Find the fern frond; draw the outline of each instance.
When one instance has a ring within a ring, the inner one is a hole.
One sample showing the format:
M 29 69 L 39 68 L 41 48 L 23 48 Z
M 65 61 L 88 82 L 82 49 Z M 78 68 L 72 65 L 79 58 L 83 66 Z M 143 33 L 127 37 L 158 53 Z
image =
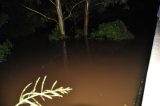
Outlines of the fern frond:
M 63 88 L 65 87 L 60 87 L 56 89 L 54 89 L 54 88 L 57 83 L 57 81 L 54 82 L 51 88 L 52 89 L 48 89 L 44 90 L 44 86 L 47 76 L 45 76 L 42 81 L 41 89 L 40 93 L 39 91 L 38 93 L 36 89 L 39 82 L 40 81 L 40 77 L 37 79 L 32 90 L 29 92 L 27 92 L 27 89 L 33 84 L 31 83 L 30 83 L 23 89 L 19 99 L 19 102 L 14 106 L 19 106 L 23 104 L 29 104 L 31 106 L 42 106 L 37 99 L 37 97 L 41 97 L 44 102 L 46 97 L 48 99 L 53 99 L 53 97 L 63 97 L 63 94 L 67 94 L 73 89 L 69 87 Z

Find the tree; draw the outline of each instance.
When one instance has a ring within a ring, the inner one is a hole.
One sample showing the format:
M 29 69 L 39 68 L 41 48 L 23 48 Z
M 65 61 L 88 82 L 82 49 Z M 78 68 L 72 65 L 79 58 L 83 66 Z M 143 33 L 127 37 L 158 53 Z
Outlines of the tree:
M 88 34 L 88 30 L 89 18 L 89 10 L 90 4 L 90 0 L 86 0 L 85 7 L 85 11 L 84 24 L 84 35 L 87 39 Z
M 88 35 L 88 30 L 89 20 L 90 8 L 94 7 L 95 6 L 100 6 L 104 8 L 108 7 L 108 6 L 116 4 L 120 4 L 127 3 L 127 0 L 84 0 L 86 1 L 85 4 L 85 8 L 84 23 L 84 34 L 86 39 Z
M 57 29 L 60 33 L 61 34 L 61 38 L 64 39 L 65 37 L 65 23 L 64 21 L 68 19 L 72 16 L 72 12 L 76 6 L 77 6 L 85 0 L 82 0 L 78 2 L 74 3 L 74 4 L 69 10 L 68 12 L 67 9 L 63 10 L 62 11 L 62 6 L 65 4 L 63 0 L 54 0 L 56 1 L 49 0 L 51 4 L 55 6 L 56 8 L 56 9 L 57 18 L 51 16 L 47 16 L 49 15 L 43 14 L 43 13 L 28 6 L 26 6 L 24 5 L 25 8 L 35 13 L 40 15 L 46 19 L 49 20 L 53 21 L 58 25 L 58 29 Z M 64 16 L 63 12 L 67 12 L 69 13 L 65 16 Z M 37 5 L 38 3 L 41 4 L 41 3 L 38 2 L 42 1 L 41 0 L 37 0 Z M 31 0 L 32 4 L 34 2 Z M 54 13 L 53 11 L 55 11 L 54 9 L 52 12 Z
M 58 21 L 60 32 L 63 38 L 64 38 L 65 32 L 64 21 L 63 17 L 61 4 L 61 0 L 55 0 L 56 6 L 55 4 L 56 8 L 58 17 Z M 52 0 L 50 0 L 50 1 L 51 1 Z

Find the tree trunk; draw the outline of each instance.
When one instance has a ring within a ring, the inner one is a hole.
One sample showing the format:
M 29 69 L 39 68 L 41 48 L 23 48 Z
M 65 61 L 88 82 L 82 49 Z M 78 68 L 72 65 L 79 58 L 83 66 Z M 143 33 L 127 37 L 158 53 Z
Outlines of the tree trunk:
M 85 9 L 84 23 L 84 35 L 86 39 L 88 35 L 88 31 L 89 17 L 89 12 L 90 0 L 86 0 Z
M 58 22 L 60 33 L 62 36 L 62 38 L 65 38 L 65 30 L 63 17 L 61 5 L 61 1 L 59 0 L 55 0 L 57 12 L 58 18 Z

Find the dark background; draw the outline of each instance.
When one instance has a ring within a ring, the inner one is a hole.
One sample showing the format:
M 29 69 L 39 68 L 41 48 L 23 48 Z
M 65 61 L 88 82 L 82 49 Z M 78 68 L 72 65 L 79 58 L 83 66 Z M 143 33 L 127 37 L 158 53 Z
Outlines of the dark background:
M 142 0 L 129 0 L 127 4 L 128 4 L 129 9 L 124 9 L 126 8 L 122 5 L 118 5 L 114 7 L 112 6 L 108 7 L 101 11 L 97 10 L 96 9 L 94 13 L 93 10 L 90 14 L 90 31 L 91 31 L 96 28 L 98 24 L 111 21 L 112 20 L 114 20 L 118 18 L 122 20 L 126 23 L 128 29 L 137 37 L 144 38 L 153 37 L 155 29 L 157 18 L 156 14 L 157 14 L 159 4 L 158 1 L 154 0 L 148 0 L 150 1 Z M 9 18 L 7 24 L 3 25 L 3 26 L 0 30 L 0 38 L 2 42 L 2 39 L 10 38 L 9 39 L 31 36 L 36 35 L 33 33 L 37 32 L 41 33 L 43 32 L 47 34 L 51 32 L 51 30 L 55 27 L 55 23 L 50 21 L 42 22 L 41 17 L 37 15 L 32 15 L 34 16 L 29 17 L 25 14 L 29 14 L 30 12 L 23 7 L 22 6 L 20 1 L 16 0 L 12 1 L 8 0 L 2 0 L 1 3 L 1 13 L 7 13 Z M 66 31 L 69 36 L 72 36 L 71 32 L 69 32 L 70 28 L 73 24 L 69 22 L 67 23 L 66 30 Z M 78 27 L 83 27 L 83 16 L 78 18 L 80 19 L 78 21 L 77 19 Z M 45 34 L 43 35 L 41 36 L 45 36 Z

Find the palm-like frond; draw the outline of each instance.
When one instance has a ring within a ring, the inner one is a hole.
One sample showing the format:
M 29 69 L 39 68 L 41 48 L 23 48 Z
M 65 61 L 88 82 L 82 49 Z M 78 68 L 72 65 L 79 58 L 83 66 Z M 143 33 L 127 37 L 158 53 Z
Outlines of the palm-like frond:
M 65 87 L 61 87 L 54 89 L 54 88 L 57 83 L 57 81 L 54 82 L 51 88 L 52 89 L 48 89 L 44 90 L 44 84 L 47 77 L 46 75 L 43 79 L 41 86 L 41 91 L 39 92 L 36 91 L 36 89 L 40 79 L 40 77 L 37 79 L 32 90 L 30 92 L 26 92 L 26 90 L 33 84 L 31 83 L 30 83 L 25 87 L 21 93 L 19 100 L 19 102 L 14 106 L 19 106 L 23 104 L 30 104 L 30 106 L 42 106 L 36 98 L 37 97 L 41 97 L 44 102 L 45 100 L 45 98 L 50 99 L 52 99 L 54 97 L 63 97 L 63 94 L 67 94 L 73 89 L 69 87 L 63 88 Z

